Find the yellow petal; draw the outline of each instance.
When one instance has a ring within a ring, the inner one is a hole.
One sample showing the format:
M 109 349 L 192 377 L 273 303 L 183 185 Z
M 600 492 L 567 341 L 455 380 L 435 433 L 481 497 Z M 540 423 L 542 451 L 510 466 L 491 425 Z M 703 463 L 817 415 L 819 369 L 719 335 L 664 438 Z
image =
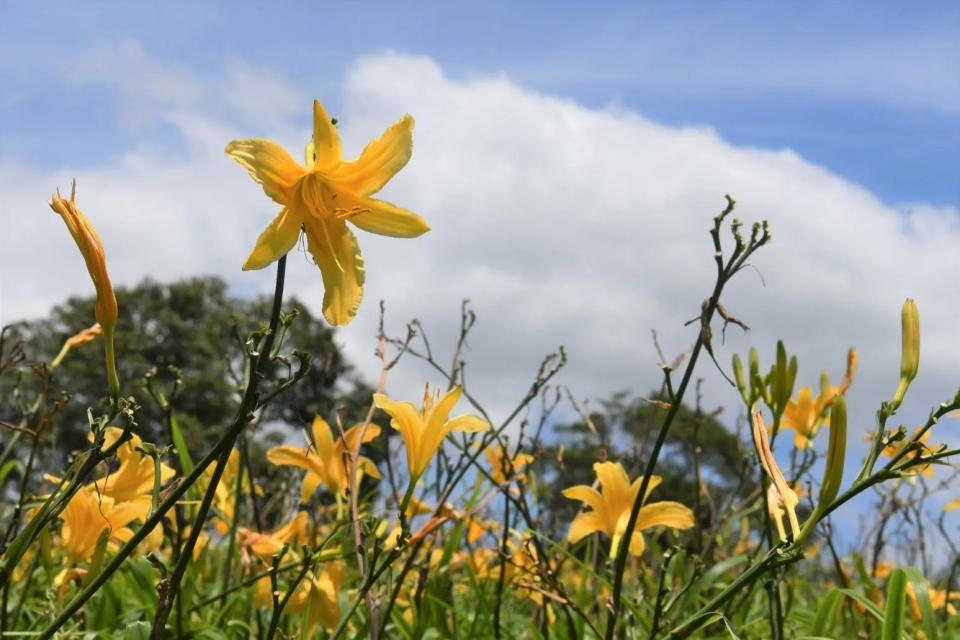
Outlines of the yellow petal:
M 301 487 L 301 502 L 305 504 L 309 502 L 310 499 L 316 491 L 321 481 L 321 476 L 310 470 L 304 477 Z
M 947 512 L 960 508 L 960 499 L 956 499 L 947 503 L 944 508 L 944 511 Z
M 284 207 L 277 216 L 260 235 L 254 249 L 249 256 L 243 266 L 243 270 L 251 270 L 264 268 L 290 251 L 298 240 L 301 227 L 301 216 L 292 212 L 288 207 Z
M 331 463 L 329 459 L 334 453 L 334 442 L 331 428 L 323 418 L 318 415 L 313 419 L 312 430 L 315 444 L 319 455 L 325 464 Z
M 692 511 L 681 503 L 669 501 L 662 501 L 644 505 L 639 512 L 635 530 L 637 531 L 659 525 L 680 529 L 684 529 L 692 527 L 694 523 L 694 517 Z
M 448 431 L 477 432 L 490 430 L 490 425 L 484 420 L 478 416 L 471 414 L 467 414 L 455 417 L 446 422 L 445 426 Z
M 330 178 L 352 193 L 363 196 L 370 195 L 378 191 L 401 169 L 406 165 L 412 154 L 412 133 L 414 126 L 414 119 L 407 113 L 403 118 L 388 128 L 380 138 L 370 142 L 356 160 L 342 164 L 330 174 Z
M 355 198 L 345 193 L 340 193 L 337 199 L 340 203 L 336 211 L 343 214 L 349 214 L 353 212 L 360 212 L 349 216 L 349 221 L 356 226 L 366 231 L 386 236 L 405 238 L 417 237 L 431 229 L 419 215 L 388 202 L 371 198 Z
M 406 449 L 409 469 L 413 476 L 413 461 L 417 458 L 422 429 L 420 413 L 415 406 L 407 402 L 396 402 L 385 395 L 377 393 L 373 397 L 376 406 L 392 417 L 391 426 L 400 432 L 403 438 Z
M 425 430 L 436 432 L 440 430 L 447 421 L 447 417 L 452 409 L 458 401 L 462 392 L 461 386 L 456 386 L 441 397 L 431 409 L 425 419 Z
M 356 238 L 343 221 L 332 219 L 318 219 L 311 217 L 305 221 L 309 250 L 321 271 L 325 289 L 323 304 L 323 314 L 331 325 L 345 325 L 354 317 L 362 299 L 365 276 L 364 264 Z
M 278 204 L 289 205 L 291 188 L 306 171 L 279 145 L 266 139 L 242 139 L 232 141 L 226 146 L 225 153 L 246 169 L 253 179 L 261 184 L 266 194 Z
M 355 425 L 346 431 L 342 440 L 339 442 L 346 452 L 350 452 L 356 447 L 358 438 L 363 427 L 363 422 Z M 369 424 L 363 435 L 363 443 L 367 443 L 378 437 L 381 431 L 380 427 L 375 424 Z
M 576 543 L 587 535 L 596 531 L 606 531 L 605 524 L 599 513 L 595 511 L 579 513 L 572 522 L 569 529 L 568 538 L 571 543 Z
M 563 495 L 568 498 L 584 502 L 590 506 L 596 511 L 602 514 L 605 512 L 605 502 L 603 496 L 597 491 L 591 487 L 586 485 L 577 485 L 561 491 Z M 609 529 L 613 529 L 611 525 L 608 525 Z
M 360 456 L 358 459 L 358 469 L 364 474 L 373 478 L 381 478 L 382 476 L 373 460 L 364 456 Z
M 317 464 L 309 458 L 307 450 L 303 448 L 290 445 L 281 445 L 268 450 L 266 456 L 268 461 L 275 465 L 285 465 L 294 466 L 309 470 L 314 470 Z
M 337 131 L 319 100 L 314 100 L 314 123 L 313 137 L 315 158 L 313 169 L 317 171 L 328 171 L 338 166 L 342 161 L 342 152 L 340 139 Z
M 593 467 L 600 481 L 602 494 L 613 515 L 619 517 L 619 512 L 632 507 L 631 493 L 633 493 L 628 476 L 620 463 L 608 462 L 594 463 Z
M 645 543 L 642 535 L 639 531 L 635 531 L 632 536 L 629 550 L 634 555 L 638 557 L 642 555 L 645 549 Z

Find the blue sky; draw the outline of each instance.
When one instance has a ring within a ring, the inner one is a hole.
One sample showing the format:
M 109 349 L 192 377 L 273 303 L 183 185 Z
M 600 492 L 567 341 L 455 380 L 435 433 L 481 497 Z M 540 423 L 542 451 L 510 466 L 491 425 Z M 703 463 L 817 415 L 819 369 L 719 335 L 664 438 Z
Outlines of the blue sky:
M 705 226 L 731 192 L 745 221 L 770 219 L 775 241 L 731 287 L 724 305 L 753 328 L 746 337 L 730 331 L 717 353 L 722 365 L 756 345 L 767 364 L 778 338 L 800 357 L 799 385 L 817 387 L 822 368 L 841 379 L 848 346 L 860 349 L 862 369 L 850 391 L 852 450 L 872 427 L 874 410 L 896 384 L 899 359 L 899 309 L 905 296 L 917 298 L 925 334 L 920 376 L 902 414 L 910 427 L 957 390 L 960 343 L 954 290 L 960 262 L 960 10 L 957 3 L 461 3 L 162 3 L 154 5 L 6 3 L 0 13 L 0 206 L 6 232 L 0 238 L 0 323 L 41 315 L 65 296 L 90 293 L 90 284 L 67 234 L 45 204 L 53 190 L 78 177 L 78 202 L 100 231 L 114 283 L 131 285 L 147 275 L 163 281 L 204 273 L 220 275 L 242 295 L 272 290 L 271 273 L 239 271 L 256 238 L 277 211 L 256 185 L 222 153 L 231 138 L 261 136 L 279 141 L 298 157 L 310 130 L 310 101 L 317 96 L 338 119 L 348 158 L 408 110 L 417 120 L 413 160 L 384 190 L 384 197 L 421 214 L 433 230 L 411 242 L 358 233 L 367 268 L 366 300 L 354 322 L 336 334 L 348 356 L 371 381 L 380 371 L 371 358 L 379 298 L 387 299 L 388 323 L 400 335 L 407 319 L 418 316 L 431 331 L 432 345 L 452 344 L 463 296 L 471 298 L 479 319 L 468 355 L 472 390 L 497 415 L 505 415 L 524 391 L 543 354 L 565 343 L 572 361 L 560 380 L 579 398 L 601 398 L 618 389 L 654 389 L 661 375 L 648 335 L 655 328 L 669 357 L 690 348 L 697 329 L 683 326 L 710 290 L 713 264 Z M 287 269 L 289 288 L 318 312 L 323 293 L 317 268 L 298 254 Z M 387 387 L 399 397 L 417 397 L 429 372 L 411 365 L 393 371 Z M 725 405 L 730 423 L 736 418 L 737 396 L 704 367 L 706 406 Z
M 501 72 L 527 87 L 594 107 L 619 104 L 665 124 L 707 124 L 732 143 L 790 150 L 866 186 L 886 201 L 960 204 L 960 73 L 960 4 L 946 2 L 906 3 L 612 3 L 601 5 L 573 2 L 541 3 L 506 2 L 394 3 L 227 3 L 166 3 L 120 10 L 116 4 L 10 3 L 5 6 L 0 51 L 0 111 L 3 154 L 49 168 L 65 157 L 99 163 L 132 147 L 134 134 L 118 124 L 111 102 L 114 95 L 86 82 L 70 83 L 71 67 L 92 51 L 123 39 L 133 39 L 151 56 L 205 77 L 238 60 L 274 68 L 285 81 L 313 88 L 336 108 L 338 88 L 348 65 L 359 56 L 387 50 L 429 55 L 454 78 Z

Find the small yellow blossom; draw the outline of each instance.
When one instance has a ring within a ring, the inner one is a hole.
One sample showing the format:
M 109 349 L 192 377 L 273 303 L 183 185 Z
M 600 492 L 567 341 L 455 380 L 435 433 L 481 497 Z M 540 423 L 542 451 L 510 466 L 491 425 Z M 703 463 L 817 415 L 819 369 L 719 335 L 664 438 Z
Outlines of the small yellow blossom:
M 789 400 L 783 414 L 780 424 L 780 428 L 794 429 L 795 433 L 795 447 L 799 449 L 813 447 L 813 440 L 821 425 L 825 424 L 829 425 L 829 419 L 826 413 L 836 395 L 845 393 L 851 384 L 856 371 L 858 357 L 855 349 L 850 349 L 848 353 L 847 368 L 845 378 L 839 386 L 831 386 L 825 373 L 821 380 L 821 391 L 813 397 L 811 387 L 805 387 L 799 390 L 796 397 Z
M 304 511 L 300 511 L 291 521 L 271 532 L 257 532 L 244 527 L 239 527 L 237 531 L 240 539 L 240 546 L 244 553 L 245 564 L 249 564 L 251 555 L 256 556 L 268 562 L 272 556 L 280 552 L 285 544 L 291 544 L 298 540 L 306 542 L 307 534 L 308 514 Z
M 944 508 L 944 512 L 949 512 L 955 509 L 960 508 L 960 499 L 954 499 L 946 504 Z
M 912 435 L 896 442 L 887 445 L 880 451 L 880 455 L 892 458 L 898 455 L 908 446 L 915 441 L 921 445 L 921 449 L 916 449 L 916 451 L 922 453 L 931 432 L 929 429 L 918 438 L 918 435 L 923 428 L 923 425 L 919 425 L 914 431 Z M 924 464 L 911 467 L 906 472 L 912 480 L 918 472 L 926 477 L 934 477 L 934 471 L 933 466 L 929 464 Z
M 486 448 L 484 452 L 492 467 L 491 474 L 497 484 L 505 484 L 508 480 L 507 473 L 511 473 L 511 479 L 515 474 L 521 482 L 524 477 L 518 472 L 522 467 L 531 463 L 534 459 L 532 455 L 522 453 L 518 454 L 508 464 L 503 447 L 499 444 L 495 444 Z
M 414 119 L 408 114 L 393 125 L 378 139 L 370 142 L 356 160 L 344 162 L 338 132 L 319 101 L 314 101 L 313 120 L 313 138 L 306 150 L 306 167 L 299 165 L 280 145 L 265 139 L 234 140 L 227 145 L 225 153 L 246 169 L 270 198 L 283 207 L 275 219 L 260 236 L 254 249 L 243 266 L 244 270 L 263 268 L 287 253 L 296 243 L 302 227 L 306 234 L 308 248 L 321 271 L 325 289 L 322 313 L 332 325 L 346 324 L 353 318 L 362 299 L 365 269 L 356 238 L 346 225 L 347 221 L 363 230 L 387 236 L 410 238 L 421 235 L 430 229 L 418 215 L 390 203 L 372 198 L 411 158 Z
M 299 467 L 307 470 L 301 486 L 301 502 L 307 503 L 321 483 L 338 497 L 345 496 L 349 487 L 350 453 L 355 447 L 363 425 L 357 424 L 346 432 L 343 438 L 334 439 L 331 428 L 324 419 L 316 415 L 312 427 L 312 440 L 304 433 L 308 444 L 307 448 L 284 445 L 272 448 L 267 452 L 267 460 L 276 465 L 287 465 Z M 359 456 L 358 461 L 358 471 L 376 478 L 381 477 L 374 462 L 367 457 Z M 363 435 L 363 443 L 369 442 L 377 437 L 381 431 L 378 425 L 369 424 Z
M 460 397 L 462 389 L 458 386 L 436 399 L 431 396 L 428 383 L 424 396 L 422 409 L 418 409 L 410 402 L 395 402 L 385 395 L 380 393 L 374 394 L 375 405 L 391 416 L 391 426 L 402 434 L 405 446 L 411 483 L 421 476 L 446 435 L 453 431 L 475 432 L 489 430 L 490 426 L 482 419 L 477 416 L 469 414 L 458 416 L 447 420 L 449 414 Z
M 631 483 L 621 463 L 599 462 L 592 465 L 601 485 L 600 491 L 585 485 L 579 485 L 563 490 L 564 497 L 586 502 L 593 510 L 579 513 L 571 524 L 567 538 L 574 543 L 596 530 L 604 532 L 612 539 L 610 556 L 614 557 L 625 532 L 632 507 L 638 495 L 642 477 Z M 639 512 L 634 531 L 629 544 L 630 552 L 640 557 L 645 547 L 642 530 L 661 525 L 677 529 L 685 529 L 694 526 L 694 517 L 692 511 L 681 503 L 669 501 L 662 501 L 643 505 Z M 662 482 L 660 476 L 651 476 L 646 495 Z
M 335 629 L 340 620 L 339 596 L 346 571 L 342 563 L 336 562 L 324 563 L 322 572 L 318 575 L 314 572 L 308 572 L 303 580 L 298 584 L 283 613 L 299 616 L 303 626 L 298 637 L 309 638 L 316 637 L 315 630 L 320 623 L 329 632 Z M 255 582 L 253 594 L 254 603 L 259 606 L 272 606 L 271 583 L 267 576 Z
M 55 368 L 59 365 L 70 350 L 75 347 L 91 341 L 103 333 L 100 324 L 96 324 L 91 327 L 80 331 L 66 340 L 59 353 L 51 363 L 50 368 Z

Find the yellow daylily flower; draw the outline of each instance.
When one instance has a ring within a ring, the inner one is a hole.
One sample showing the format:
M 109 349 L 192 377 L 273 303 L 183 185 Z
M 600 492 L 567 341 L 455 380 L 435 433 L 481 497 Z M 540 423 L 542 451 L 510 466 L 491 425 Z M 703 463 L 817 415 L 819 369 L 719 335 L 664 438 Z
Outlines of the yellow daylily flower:
M 98 496 L 95 491 L 89 488 L 81 488 L 75 494 L 59 516 L 64 522 L 61 532 L 61 545 L 66 549 L 68 560 L 72 563 L 88 561 L 92 556 L 101 533 L 106 529 L 110 532 L 110 544 L 114 545 L 117 541 L 129 539 L 132 533 L 125 525 L 141 517 L 142 510 L 138 504 L 131 502 L 116 504 L 115 500 L 108 496 Z
M 249 565 L 251 554 L 269 562 L 272 556 L 280 552 L 285 544 L 292 544 L 298 540 L 305 541 L 307 537 L 308 514 L 304 511 L 300 511 L 291 521 L 271 532 L 258 532 L 245 527 L 239 527 L 237 531 L 240 538 L 240 546 L 243 551 L 245 564 Z
M 301 485 L 301 502 L 306 503 L 313 495 L 321 482 L 339 498 L 346 495 L 349 485 L 349 475 L 350 467 L 349 454 L 355 447 L 363 425 L 359 423 L 346 431 L 343 438 L 334 439 L 331 428 L 324 419 L 316 415 L 312 427 L 313 440 L 304 434 L 308 444 L 307 448 L 284 445 L 272 448 L 267 453 L 267 458 L 272 464 L 294 466 L 308 470 Z M 377 478 L 381 476 L 374 462 L 361 455 L 358 459 L 358 472 Z M 380 434 L 380 426 L 369 424 L 363 436 L 363 443 L 370 442 Z
M 615 556 L 627 526 L 631 510 L 639 492 L 642 478 L 637 478 L 632 484 L 621 463 L 607 462 L 598 462 L 592 465 L 601 485 L 600 491 L 586 485 L 578 485 L 564 490 L 563 495 L 568 498 L 579 500 L 590 506 L 592 510 L 579 513 L 571 524 L 567 539 L 575 543 L 592 532 L 599 531 L 606 533 L 612 540 L 610 558 Z M 662 525 L 677 529 L 685 529 L 694 526 L 694 517 L 692 511 L 681 503 L 670 501 L 662 501 L 642 505 L 629 545 L 629 551 L 638 557 L 644 552 L 645 544 L 641 531 L 655 526 Z M 651 476 L 647 495 L 661 483 L 660 476 Z
M 524 476 L 519 473 L 520 468 L 529 464 L 534 460 L 533 456 L 528 454 L 519 453 L 508 463 L 506 459 L 506 454 L 503 448 L 500 444 L 495 444 L 487 447 L 484 452 L 492 468 L 491 475 L 498 484 L 505 484 L 508 480 L 506 473 L 511 472 L 511 481 L 513 476 L 518 476 L 518 481 L 523 482 Z
M 400 432 L 404 440 L 411 483 L 421 476 L 446 435 L 453 431 L 473 432 L 490 430 L 490 425 L 478 416 L 466 414 L 447 420 L 449 414 L 459 399 L 463 389 L 458 386 L 436 399 L 432 398 L 427 383 L 422 408 L 418 410 L 411 402 L 395 402 L 385 395 L 379 393 L 373 394 L 375 405 L 391 416 L 391 426 Z
M 858 358 L 856 350 L 851 348 L 848 353 L 846 376 L 839 386 L 829 386 L 829 379 L 825 373 L 821 376 L 821 391 L 813 397 L 811 387 L 805 387 L 799 390 L 796 397 L 789 400 L 781 419 L 780 428 L 794 429 L 795 433 L 795 448 L 800 449 L 812 447 L 814 438 L 822 424 L 829 425 L 829 418 L 826 414 L 836 396 L 845 393 L 851 384 L 856 371 Z
M 110 473 L 94 482 L 97 491 L 114 499 L 117 503 L 130 502 L 146 503 L 149 508 L 154 488 L 155 478 L 155 463 L 153 458 L 136 450 L 142 444 L 142 440 L 137 434 L 131 434 L 131 438 L 117 448 L 116 454 L 120 461 L 120 465 L 116 472 Z M 109 447 L 122 435 L 123 430 L 116 427 L 108 427 L 105 436 L 104 447 Z M 176 473 L 174 469 L 161 462 L 160 467 L 161 486 L 170 481 Z
M 54 369 L 59 365 L 70 350 L 75 347 L 91 341 L 103 333 L 100 324 L 94 324 L 94 325 L 77 333 L 66 340 L 59 353 L 51 363 L 49 368 Z
M 408 113 L 379 138 L 369 143 L 355 161 L 343 162 L 339 133 L 319 101 L 314 101 L 313 139 L 306 148 L 305 167 L 300 165 L 278 144 L 264 139 L 233 140 L 224 152 L 244 167 L 263 188 L 266 194 L 283 208 L 259 238 L 254 249 L 243 266 L 244 270 L 263 268 L 287 253 L 296 243 L 302 227 L 306 234 L 309 250 L 321 271 L 325 289 L 323 308 L 324 317 L 333 325 L 346 324 L 353 318 L 361 301 L 365 276 L 364 265 L 356 238 L 346 225 L 347 221 L 366 231 L 388 236 L 408 238 L 419 236 L 430 229 L 418 215 L 387 202 L 371 198 L 411 159 L 414 119 Z
M 63 199 L 58 192 L 51 199 L 50 206 L 65 222 L 70 233 L 82 254 L 88 271 L 96 290 L 95 316 L 102 329 L 105 340 L 106 361 L 109 385 L 111 394 L 114 398 L 119 398 L 119 382 L 116 372 L 113 347 L 113 331 L 117 320 L 118 310 L 115 294 L 106 268 L 104 249 L 96 230 L 84 214 L 77 208 L 75 200 L 76 180 L 72 184 L 70 200 Z
M 340 620 L 339 595 L 346 572 L 344 565 L 338 562 L 324 563 L 322 572 L 318 575 L 310 571 L 299 584 L 284 610 L 285 614 L 301 615 L 306 614 L 302 619 L 302 628 L 299 637 L 315 637 L 314 631 L 320 623 L 329 632 L 335 629 Z M 265 577 L 255 582 L 253 594 L 254 603 L 259 606 L 272 606 L 271 584 L 269 578 Z

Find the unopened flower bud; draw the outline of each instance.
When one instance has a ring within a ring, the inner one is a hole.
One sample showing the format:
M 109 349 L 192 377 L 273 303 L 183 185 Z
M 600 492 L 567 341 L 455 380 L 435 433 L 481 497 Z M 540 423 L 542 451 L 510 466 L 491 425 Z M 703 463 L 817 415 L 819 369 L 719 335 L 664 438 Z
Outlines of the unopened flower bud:
M 838 394 L 833 399 L 831 407 L 830 424 L 830 433 L 826 464 L 819 496 L 818 509 L 824 509 L 830 505 L 836 497 L 842 482 L 844 468 L 847 422 L 847 412 L 845 398 L 842 394 Z
M 738 354 L 734 354 L 732 363 L 733 367 L 734 376 L 737 388 L 746 403 L 749 404 L 750 400 L 749 397 L 741 359 Z
M 901 371 L 897 390 L 892 401 L 894 408 L 900 405 L 908 387 L 917 374 L 919 362 L 920 339 L 919 328 L 919 313 L 914 299 L 908 298 L 903 305 L 901 314 L 902 332 Z

